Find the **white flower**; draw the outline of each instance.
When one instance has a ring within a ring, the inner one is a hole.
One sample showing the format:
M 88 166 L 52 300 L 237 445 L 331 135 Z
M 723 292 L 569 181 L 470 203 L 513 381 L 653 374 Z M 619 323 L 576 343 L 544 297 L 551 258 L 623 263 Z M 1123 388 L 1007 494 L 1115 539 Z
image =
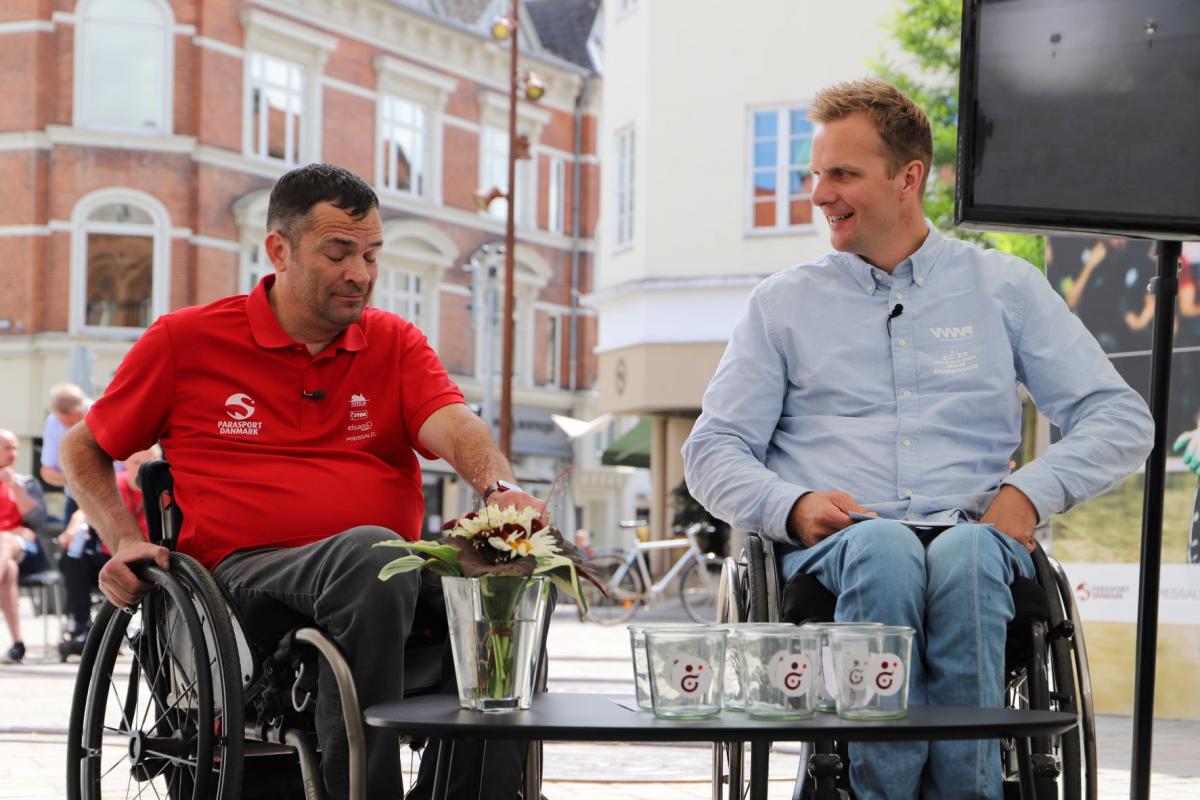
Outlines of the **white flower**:
M 504 538 L 493 536 L 488 539 L 489 544 L 498 551 L 510 553 L 510 559 L 530 555 L 540 558 L 553 555 L 559 552 L 558 547 L 548 529 L 543 529 L 530 536 L 523 535 L 519 532 L 515 532 Z
M 537 509 L 531 508 L 517 509 L 511 506 L 503 508 L 497 505 L 489 505 L 480 511 L 472 518 L 462 517 L 448 534 L 467 538 L 492 530 L 500 530 L 507 524 L 514 524 L 520 526 L 528 536 L 531 532 L 532 521 L 539 515 Z

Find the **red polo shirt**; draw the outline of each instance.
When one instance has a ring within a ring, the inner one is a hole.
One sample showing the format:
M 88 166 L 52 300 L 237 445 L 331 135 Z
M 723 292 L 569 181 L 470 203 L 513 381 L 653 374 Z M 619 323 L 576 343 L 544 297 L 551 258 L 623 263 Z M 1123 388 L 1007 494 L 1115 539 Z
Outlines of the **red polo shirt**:
M 414 451 L 421 426 L 436 409 L 464 400 L 420 330 L 393 314 L 372 308 L 315 357 L 285 334 L 269 305 L 267 293 L 275 278 L 268 275 L 249 296 L 237 296 L 161 316 L 131 348 L 103 396 L 92 405 L 86 421 L 102 448 L 116 460 L 160 442 L 172 467 L 177 499 L 185 517 L 178 548 L 212 568 L 235 550 L 302 546 L 359 525 L 380 525 L 413 540 L 419 536 L 423 514 L 422 477 Z M 301 395 L 319 391 L 325 394 L 317 400 Z

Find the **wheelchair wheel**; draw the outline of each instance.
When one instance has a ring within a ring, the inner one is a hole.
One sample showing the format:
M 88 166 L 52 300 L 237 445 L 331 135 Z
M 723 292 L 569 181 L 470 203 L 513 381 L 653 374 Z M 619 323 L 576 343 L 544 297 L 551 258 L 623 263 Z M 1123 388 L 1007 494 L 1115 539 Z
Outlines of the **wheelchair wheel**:
M 590 565 L 593 571 L 601 577 L 605 585 L 607 596 L 588 581 L 581 581 L 581 587 L 589 605 L 585 619 L 605 625 L 620 624 L 630 619 L 637 611 L 643 596 L 643 583 L 640 575 L 633 565 L 623 569 L 625 556 L 613 553 L 594 556 Z
M 712 623 L 718 620 L 718 600 L 722 566 L 719 558 L 710 554 L 705 558 L 692 561 L 685 569 L 681 577 L 680 594 L 684 610 L 693 621 L 704 623 Z
M 768 602 L 768 584 L 767 563 L 762 540 L 757 536 L 751 535 L 746 538 L 743 551 L 745 562 L 745 570 L 742 583 L 743 591 L 743 600 L 742 604 L 746 614 L 746 622 L 770 622 Z
M 131 615 L 104 603 L 87 642 L 78 673 L 70 719 L 67 748 L 68 797 L 89 800 L 152 796 L 177 800 L 226 800 L 240 796 L 244 731 L 241 686 L 233 633 L 215 584 L 205 570 L 186 556 L 172 553 L 170 573 L 151 565 L 139 566 L 138 575 L 153 585 Z

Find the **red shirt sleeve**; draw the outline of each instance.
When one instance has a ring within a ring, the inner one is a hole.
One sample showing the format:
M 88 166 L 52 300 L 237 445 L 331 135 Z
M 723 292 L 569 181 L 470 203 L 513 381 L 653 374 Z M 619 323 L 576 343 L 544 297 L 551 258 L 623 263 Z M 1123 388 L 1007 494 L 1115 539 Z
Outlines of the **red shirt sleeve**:
M 164 430 L 175 392 L 174 363 L 166 317 L 161 317 L 138 339 L 122 361 L 104 394 L 91 407 L 85 419 L 89 428 L 103 450 L 114 460 L 123 460 L 135 452 L 146 449 L 163 438 Z
M 437 355 L 419 329 L 410 325 L 407 331 L 409 345 L 404 351 L 400 365 L 401 411 L 409 441 L 417 452 L 426 458 L 436 460 L 438 456 L 422 447 L 419 442 L 418 433 L 430 414 L 447 405 L 464 402 L 463 394 L 457 385 L 451 380 Z

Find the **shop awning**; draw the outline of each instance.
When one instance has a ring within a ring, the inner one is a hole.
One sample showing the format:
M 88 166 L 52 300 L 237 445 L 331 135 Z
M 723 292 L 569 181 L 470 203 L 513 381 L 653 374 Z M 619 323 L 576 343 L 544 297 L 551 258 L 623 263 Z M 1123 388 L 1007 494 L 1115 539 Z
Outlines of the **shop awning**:
M 603 453 L 601 459 L 602 464 L 608 466 L 625 466 L 645 468 L 650 468 L 650 449 L 651 423 L 648 418 L 642 418 L 634 427 L 614 441 Z

